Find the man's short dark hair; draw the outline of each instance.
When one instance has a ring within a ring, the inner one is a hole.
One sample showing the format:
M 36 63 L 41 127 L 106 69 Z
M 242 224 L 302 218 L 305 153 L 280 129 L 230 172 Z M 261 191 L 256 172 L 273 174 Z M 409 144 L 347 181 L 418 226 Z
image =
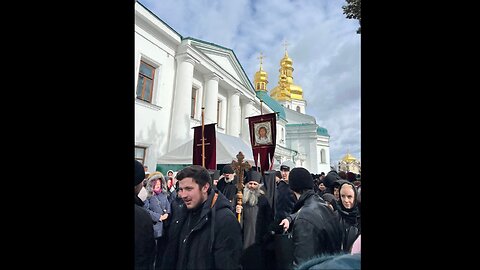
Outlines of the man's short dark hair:
M 202 188 L 206 183 L 210 183 L 211 181 L 210 175 L 207 169 L 199 165 L 191 165 L 193 166 L 186 167 L 179 172 L 176 177 L 178 181 L 180 181 L 188 177 L 192 178 L 194 182 L 195 182 Z

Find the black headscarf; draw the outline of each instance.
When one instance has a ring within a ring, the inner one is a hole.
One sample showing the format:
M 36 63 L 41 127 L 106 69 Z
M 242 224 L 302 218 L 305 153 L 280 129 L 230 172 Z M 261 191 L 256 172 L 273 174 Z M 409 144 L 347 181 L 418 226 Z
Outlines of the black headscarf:
M 337 209 L 342 218 L 349 224 L 353 225 L 357 224 L 357 217 L 359 216 L 358 199 L 358 193 L 356 187 L 351 183 L 347 181 L 340 183 L 339 190 L 339 192 L 344 185 L 349 185 L 353 188 L 354 194 L 354 198 L 353 207 L 349 209 L 345 208 L 341 200 L 341 195 L 338 203 L 338 209 Z

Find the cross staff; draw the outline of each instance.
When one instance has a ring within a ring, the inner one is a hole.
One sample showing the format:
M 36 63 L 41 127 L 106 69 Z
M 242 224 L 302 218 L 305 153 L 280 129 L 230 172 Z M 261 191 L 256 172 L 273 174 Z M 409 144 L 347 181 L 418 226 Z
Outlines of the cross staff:
M 237 184 L 237 205 L 242 205 L 243 191 L 243 178 L 244 170 L 247 169 L 247 170 L 251 168 L 251 165 L 247 162 L 243 162 L 244 158 L 243 152 L 239 152 L 236 156 L 238 161 L 232 161 L 232 166 L 239 177 L 239 180 Z M 241 217 L 241 213 L 239 213 L 238 216 L 238 220 L 240 223 Z

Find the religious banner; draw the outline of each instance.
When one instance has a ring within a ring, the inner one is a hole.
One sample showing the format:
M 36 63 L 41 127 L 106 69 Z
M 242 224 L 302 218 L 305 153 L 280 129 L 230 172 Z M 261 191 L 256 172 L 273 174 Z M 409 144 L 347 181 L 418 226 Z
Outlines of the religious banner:
M 216 129 L 215 127 L 216 123 L 204 125 L 204 134 L 205 168 L 207 169 L 216 170 Z M 194 127 L 193 152 L 193 160 L 192 165 L 198 165 L 202 166 L 202 126 Z
M 264 171 L 270 170 L 273 166 L 273 162 L 276 143 L 276 113 L 267 114 L 250 117 L 248 118 L 249 120 L 250 138 L 255 165 L 260 168 L 262 175 Z

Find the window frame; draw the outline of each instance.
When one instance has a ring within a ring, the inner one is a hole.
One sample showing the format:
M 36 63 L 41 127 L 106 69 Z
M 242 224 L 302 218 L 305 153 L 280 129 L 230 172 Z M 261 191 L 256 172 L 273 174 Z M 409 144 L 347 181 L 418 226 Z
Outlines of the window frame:
M 138 77 L 136 93 L 136 98 L 142 100 L 146 102 L 152 103 L 153 98 L 153 94 L 155 79 L 155 74 L 157 70 L 157 68 L 151 64 L 150 64 L 143 60 L 140 60 L 140 65 L 138 73 Z M 147 79 L 151 80 L 150 90 L 150 94 L 149 99 L 145 99 L 146 81 Z M 152 72 L 152 76 L 151 78 L 145 74 L 141 73 L 142 65 L 149 67 Z M 142 85 L 142 89 L 141 96 L 138 96 L 138 87 L 141 83 Z
M 134 151 L 135 159 L 135 160 L 139 161 L 143 166 L 145 163 L 147 151 L 147 147 L 141 146 L 136 145 L 135 148 L 135 153 Z M 143 158 L 141 157 L 137 157 L 136 155 L 137 151 L 136 150 L 138 149 L 143 149 Z

